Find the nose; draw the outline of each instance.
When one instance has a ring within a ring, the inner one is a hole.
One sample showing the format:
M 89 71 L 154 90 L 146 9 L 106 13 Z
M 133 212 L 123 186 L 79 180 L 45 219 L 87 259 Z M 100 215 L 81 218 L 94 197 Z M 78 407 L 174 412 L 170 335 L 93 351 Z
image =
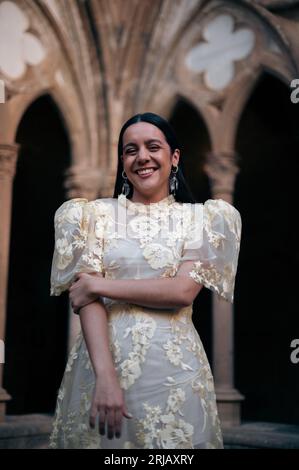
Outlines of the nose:
M 136 159 L 138 163 L 143 163 L 149 161 L 150 159 L 149 151 L 144 147 L 140 147 L 140 148 L 137 154 Z

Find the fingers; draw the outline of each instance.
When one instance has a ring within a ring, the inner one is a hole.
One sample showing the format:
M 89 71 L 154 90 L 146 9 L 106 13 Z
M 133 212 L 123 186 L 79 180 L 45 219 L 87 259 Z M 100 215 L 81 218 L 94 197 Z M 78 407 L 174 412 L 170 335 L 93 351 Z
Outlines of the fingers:
M 107 417 L 107 435 L 108 439 L 112 439 L 114 438 L 115 424 L 115 410 L 112 408 L 108 410 Z
M 106 414 L 105 407 L 101 406 L 98 410 L 96 407 L 92 407 L 90 414 L 89 423 L 91 428 L 94 429 L 96 424 L 96 418 L 98 414 L 99 416 L 98 426 L 99 428 L 99 434 L 101 435 L 105 435 L 106 429 Z
M 82 272 L 78 272 L 80 273 L 76 273 L 72 284 L 73 284 L 82 278 L 92 276 L 96 276 L 103 277 L 103 274 L 98 272 L 92 272 L 88 273 Z
M 79 305 L 74 302 L 71 301 L 70 303 L 73 311 L 75 313 L 79 313 L 80 309 L 84 307 L 86 305 L 79 304 Z
M 71 287 L 78 281 L 83 277 L 86 276 L 86 273 L 76 273 L 72 282 Z
M 72 309 L 75 314 L 78 312 L 78 309 L 79 311 L 81 307 L 77 307 L 74 303 L 75 302 L 70 302 L 71 304 Z
M 90 427 L 93 429 L 95 428 L 95 425 L 97 413 L 97 409 L 95 405 L 94 404 L 91 408 L 89 420 Z
M 113 408 L 106 408 L 102 406 L 96 411 L 93 409 L 91 410 L 89 422 L 92 429 L 96 428 L 95 427 L 97 413 L 99 415 L 98 428 L 99 434 L 103 436 L 106 434 L 108 439 L 119 438 L 121 437 L 122 423 L 122 417 L 123 413 L 121 407 Z M 128 413 L 131 417 L 133 416 Z
M 112 439 L 115 437 L 120 438 L 121 434 L 122 415 L 120 407 L 117 409 L 112 407 L 110 408 L 106 408 L 106 413 L 102 407 L 99 416 L 99 431 L 101 435 L 105 435 L 105 431 L 107 434 L 107 438 Z
M 124 417 L 129 418 L 127 419 L 132 419 L 133 417 L 134 416 L 130 413 L 128 411 L 125 405 L 122 412 L 122 413 Z
M 105 408 L 103 407 L 101 407 L 99 411 L 99 431 L 100 435 L 105 435 L 105 427 L 106 415 Z
M 89 422 L 90 420 L 90 427 L 94 429 L 96 425 L 96 419 L 98 415 L 98 433 L 103 436 L 106 434 L 108 439 L 119 438 L 121 437 L 123 417 L 130 418 L 134 417 L 128 412 L 122 391 L 119 386 L 112 381 L 103 381 L 97 380 L 95 384 L 94 392 L 91 406 Z
M 117 409 L 115 413 L 115 436 L 116 438 L 120 438 L 121 437 L 122 419 L 122 413 L 121 409 Z

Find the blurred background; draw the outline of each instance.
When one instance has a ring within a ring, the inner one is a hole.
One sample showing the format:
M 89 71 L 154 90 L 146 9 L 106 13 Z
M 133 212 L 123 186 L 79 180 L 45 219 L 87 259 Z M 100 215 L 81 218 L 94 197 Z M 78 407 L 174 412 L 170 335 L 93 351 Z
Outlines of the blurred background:
M 49 281 L 54 242 L 54 212 L 64 200 L 76 197 L 96 198 L 112 196 L 117 162 L 117 142 L 121 126 L 133 114 L 151 111 L 171 121 L 183 148 L 181 164 L 196 199 L 201 203 L 210 198 L 221 198 L 233 204 L 241 214 L 243 227 L 234 305 L 224 305 L 205 288 L 196 299 L 193 320 L 203 342 L 212 366 L 226 448 L 299 447 L 299 365 L 291 361 L 291 340 L 299 338 L 298 283 L 298 233 L 296 227 L 298 212 L 299 104 L 291 100 L 292 81 L 299 77 L 299 0 L 230 1 L 212 0 L 0 0 L 0 78 L 2 86 L 0 109 L 0 337 L 5 343 L 5 363 L 0 365 L 0 448 L 44 447 L 48 434 L 67 355 L 78 329 L 77 319 L 70 310 L 67 295 L 51 298 Z

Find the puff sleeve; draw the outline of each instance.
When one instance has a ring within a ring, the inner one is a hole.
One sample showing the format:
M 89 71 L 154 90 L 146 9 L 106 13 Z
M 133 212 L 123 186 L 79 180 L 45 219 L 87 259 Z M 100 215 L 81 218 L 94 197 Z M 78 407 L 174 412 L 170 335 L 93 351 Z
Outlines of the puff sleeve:
M 50 296 L 59 296 L 61 293 L 69 288 L 73 281 L 76 273 L 81 272 L 103 272 L 102 254 L 103 252 L 103 233 L 102 218 L 98 216 L 95 204 L 84 199 L 72 199 L 63 203 L 57 210 L 54 217 L 55 237 L 55 241 L 50 280 Z
M 194 261 L 189 276 L 194 279 L 197 283 L 202 284 L 217 294 L 222 298 L 232 303 L 234 300 L 234 289 L 239 255 L 242 223 L 240 214 L 234 206 L 221 199 L 209 199 L 202 205 L 201 224 L 195 223 L 196 230 L 191 228 L 190 233 L 198 233 L 198 239 L 191 242 L 187 239 L 184 244 L 181 261 Z

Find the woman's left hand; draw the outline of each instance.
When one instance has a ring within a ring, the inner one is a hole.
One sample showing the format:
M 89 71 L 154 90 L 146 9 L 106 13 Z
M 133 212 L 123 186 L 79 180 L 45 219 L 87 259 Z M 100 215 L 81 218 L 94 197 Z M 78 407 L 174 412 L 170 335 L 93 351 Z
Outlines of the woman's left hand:
M 69 289 L 69 296 L 70 300 L 74 313 L 76 313 L 83 307 L 99 298 L 100 296 L 97 290 L 97 281 L 100 280 L 96 278 L 103 276 L 99 273 L 90 274 L 86 273 L 77 273 L 75 280 Z

